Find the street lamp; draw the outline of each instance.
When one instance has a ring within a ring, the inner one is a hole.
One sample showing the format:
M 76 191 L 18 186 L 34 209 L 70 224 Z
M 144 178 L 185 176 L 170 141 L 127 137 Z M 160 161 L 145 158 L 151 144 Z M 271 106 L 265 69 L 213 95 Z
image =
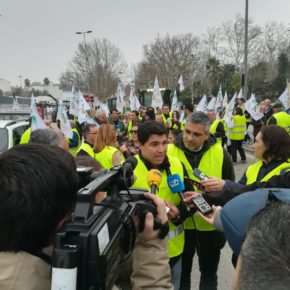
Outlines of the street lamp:
M 82 32 L 76 32 L 76 34 L 82 34 L 84 39 L 84 43 L 86 43 L 86 40 L 85 35 L 93 32 L 90 30 Z

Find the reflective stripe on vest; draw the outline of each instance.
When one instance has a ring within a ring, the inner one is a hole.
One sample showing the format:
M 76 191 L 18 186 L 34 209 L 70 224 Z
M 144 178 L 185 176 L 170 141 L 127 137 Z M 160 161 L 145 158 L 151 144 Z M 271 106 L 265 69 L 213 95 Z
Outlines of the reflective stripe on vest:
M 167 235 L 168 239 L 172 239 L 176 237 L 181 234 L 184 230 L 184 228 L 182 224 L 178 226 L 173 230 L 169 231 L 169 233 Z
M 184 232 L 182 226 L 177 227 L 169 220 L 169 233 L 168 248 L 169 258 L 179 256 L 183 252 L 184 244 Z M 136 158 L 138 162 L 134 170 L 134 175 L 137 177 L 132 187 L 142 188 L 146 189 L 150 192 L 150 188 L 147 183 L 147 179 L 148 169 L 137 154 Z M 165 171 L 162 171 L 162 180 L 156 195 L 162 199 L 167 200 L 171 202 L 176 205 L 179 205 L 180 201 L 180 198 L 178 194 L 173 194 L 169 188 L 167 182 L 167 175 Z M 178 159 L 173 157 L 169 157 L 170 169 L 171 174 L 179 174 L 179 175 L 183 181 L 183 177 L 183 168 L 181 163 Z
M 95 154 L 93 150 L 93 146 L 92 148 L 89 144 L 85 143 L 83 143 L 79 148 L 77 151 L 77 154 L 82 150 L 86 152 L 90 157 L 94 158 Z
M 112 163 L 113 156 L 115 153 L 115 152 L 119 151 L 122 156 L 123 156 L 121 152 L 116 148 L 111 146 L 105 146 L 101 152 L 95 153 L 95 159 L 100 163 L 102 167 L 108 170 L 113 167 L 113 161 Z
M 236 116 L 232 116 L 232 121 L 233 119 L 234 124 L 233 128 L 230 129 L 230 136 L 229 134 L 230 140 L 243 140 L 244 138 L 246 127 L 246 121 L 245 116 L 235 115 Z
M 203 155 L 200 162 L 198 168 L 208 176 L 212 176 L 218 178 L 222 178 L 222 168 L 224 155 L 223 150 L 220 143 L 216 143 L 209 148 Z M 168 155 L 171 156 L 177 157 L 184 165 L 190 178 L 199 182 L 201 181 L 193 175 L 193 169 L 187 159 L 183 151 L 173 144 L 168 144 Z M 216 229 L 213 226 L 206 222 L 201 218 L 194 215 L 193 217 L 195 224 L 197 230 L 204 231 L 211 231 Z M 191 216 L 184 222 L 184 229 L 191 229 L 195 228 Z M 195 187 L 194 190 L 198 190 Z
M 254 183 L 257 179 L 258 175 L 260 169 L 263 164 L 262 161 L 259 161 L 255 163 L 251 165 L 250 165 L 246 171 L 246 176 L 247 180 L 246 185 Z M 289 158 L 288 162 L 285 162 L 276 167 L 260 180 L 262 182 L 264 182 L 270 179 L 272 176 L 279 175 L 281 171 L 287 169 L 285 168 L 289 168 L 290 170 L 290 160 Z

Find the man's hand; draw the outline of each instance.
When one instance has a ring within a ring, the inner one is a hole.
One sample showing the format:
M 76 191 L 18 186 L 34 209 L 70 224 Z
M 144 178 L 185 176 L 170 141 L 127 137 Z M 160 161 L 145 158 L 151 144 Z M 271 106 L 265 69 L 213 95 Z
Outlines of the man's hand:
M 187 204 L 189 208 L 193 208 L 195 207 L 193 203 L 192 202 L 192 198 L 201 194 L 200 192 L 188 191 L 184 193 L 184 197 L 183 201 Z
M 147 213 L 144 225 L 144 230 L 139 234 L 139 238 L 140 238 L 144 240 L 151 240 L 155 239 L 159 237 L 159 229 L 155 230 L 153 229 L 154 225 L 154 218 L 152 214 L 153 213 Z M 161 199 L 155 195 L 152 194 L 148 192 L 143 194 L 145 195 L 144 196 L 154 204 L 156 208 L 157 214 L 157 216 L 163 225 L 164 224 L 168 222 L 168 218 L 166 213 L 166 209 L 165 202 Z
M 215 218 L 217 214 L 222 208 L 221 206 L 214 206 L 213 204 L 212 209 L 213 211 L 210 213 L 206 215 L 204 215 L 200 212 L 198 210 L 195 214 L 198 216 L 199 216 L 207 222 L 212 225 L 214 225 Z
M 168 201 L 165 201 L 166 206 L 170 209 L 169 210 L 167 214 L 169 219 L 176 219 L 180 216 L 180 212 L 178 208 L 172 203 Z
M 223 188 L 225 184 L 225 180 L 217 178 L 209 178 L 209 179 L 201 181 L 202 186 L 204 187 L 205 191 L 209 192 L 216 191 L 221 191 Z

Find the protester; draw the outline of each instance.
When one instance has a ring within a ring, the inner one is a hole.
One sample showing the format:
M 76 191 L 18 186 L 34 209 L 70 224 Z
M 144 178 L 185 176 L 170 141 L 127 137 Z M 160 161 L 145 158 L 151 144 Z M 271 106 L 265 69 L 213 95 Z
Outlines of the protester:
M 84 140 L 79 148 L 77 152 L 77 157 L 82 156 L 88 156 L 92 158 L 96 157 L 95 156 L 95 151 L 94 153 L 93 149 L 95 143 L 97 131 L 98 129 L 96 125 L 90 124 L 83 124 L 82 129 L 82 134 L 84 138 Z
M 191 103 L 186 103 L 184 106 L 184 119 L 182 120 L 181 127 L 182 132 L 184 129 L 187 118 L 193 113 L 193 104 Z
M 185 167 L 190 179 L 200 182 L 200 180 L 193 175 L 194 168 L 198 168 L 208 176 L 214 176 L 234 180 L 234 169 L 229 155 L 209 132 L 210 125 L 210 121 L 207 115 L 202 112 L 196 112 L 188 116 L 185 125 L 183 135 L 177 138 L 174 143 L 169 145 L 168 155 L 176 157 L 182 162 Z M 185 232 L 185 245 L 182 260 L 182 267 L 181 284 L 180 289 L 190 290 L 191 284 L 191 274 L 193 255 L 197 252 L 199 260 L 199 268 L 201 273 L 200 286 L 200 290 L 217 289 L 217 271 L 220 258 L 220 251 L 225 244 L 225 239 L 223 234 L 217 231 L 210 225 L 198 217 L 190 217 L 184 222 Z M 194 187 L 195 191 L 198 188 Z
M 225 138 L 225 130 L 224 125 L 221 119 L 216 117 L 216 113 L 217 114 L 214 110 L 209 110 L 208 113 L 207 113 L 211 123 L 210 128 L 210 133 L 214 136 L 215 136 L 217 140 L 221 145 L 222 143 L 222 139 Z
M 127 129 L 127 137 L 130 139 L 132 135 L 131 135 L 130 131 L 132 130 L 133 125 L 139 124 L 140 122 L 139 118 L 139 114 L 138 111 L 134 110 L 135 111 L 131 111 L 130 115 L 129 113 L 130 118 Z
M 95 153 L 94 158 L 100 163 L 103 168 L 108 169 L 112 168 L 113 166 L 120 165 L 124 159 L 124 156 L 118 148 L 117 139 L 117 134 L 113 125 L 109 124 L 102 124 L 98 129 L 96 136 L 94 147 L 93 149 Z
M 107 124 L 108 122 L 106 112 L 102 109 L 98 109 L 95 114 L 96 116 L 96 120 L 98 124 L 98 125 Z
M 134 170 L 134 174 L 137 178 L 132 187 L 151 189 L 147 182 L 147 176 L 150 169 L 158 169 L 161 173 L 162 177 L 159 189 L 156 193 L 156 195 L 165 200 L 166 204 L 169 209 L 169 224 L 170 228 L 168 236 L 169 238 L 169 253 L 171 273 L 171 280 L 174 286 L 174 289 L 178 290 L 179 288 L 181 268 L 181 255 L 183 251 L 184 243 L 184 234 L 182 222 L 182 218 L 180 210 L 177 206 L 179 206 L 181 200 L 178 194 L 173 194 L 166 180 L 173 174 L 178 174 L 182 181 L 184 174 L 183 166 L 177 158 L 167 156 L 167 129 L 164 125 L 152 120 L 148 120 L 139 125 L 138 132 L 138 139 L 140 151 L 139 155 L 136 157 L 138 164 Z
M 130 130 L 131 138 L 131 139 L 126 141 L 125 146 L 126 146 L 124 152 L 124 153 L 126 157 L 131 156 L 133 156 L 139 153 L 138 141 L 138 137 L 137 136 L 139 124 L 135 124 L 134 126 L 133 124 L 131 131 Z
M 162 112 L 161 116 L 164 123 L 164 125 L 165 125 L 169 124 L 172 118 L 172 113 L 170 112 L 170 108 L 168 104 L 163 104 L 162 108 Z
M 245 152 L 242 146 L 243 141 L 246 128 L 246 119 L 241 108 L 240 107 L 236 107 L 235 109 L 234 107 L 233 115 L 231 120 L 231 124 L 228 125 L 229 129 L 229 136 L 231 143 L 231 152 L 232 160 L 234 164 L 237 164 L 237 151 L 239 152 L 241 159 L 241 163 L 246 163 L 246 157 Z
M 272 107 L 273 109 L 273 115 L 268 119 L 267 124 L 273 124 L 281 127 L 285 129 L 288 133 L 290 136 L 290 115 L 287 113 L 283 111 L 283 105 L 279 103 L 277 103 Z
M 111 112 L 111 118 L 109 119 L 109 123 L 115 126 L 115 129 L 117 133 L 117 138 L 118 144 L 121 146 L 123 144 L 125 135 L 126 135 L 126 128 L 123 122 L 119 119 L 118 110 L 114 109 Z
M 266 99 L 264 100 L 265 106 L 265 112 L 264 110 L 265 121 L 267 122 L 270 117 L 271 117 L 273 113 L 273 109 L 271 104 L 271 100 L 270 99 Z
M 255 143 L 253 144 L 254 154 L 258 161 L 248 167 L 244 173 L 238 184 L 228 180 L 224 180 L 216 178 L 210 178 L 202 182 L 204 189 L 209 192 L 224 190 L 228 191 L 232 191 L 237 188 L 239 188 L 243 185 L 247 185 L 256 182 L 264 182 L 268 180 L 273 176 L 283 174 L 284 170 L 290 169 L 290 138 L 284 128 L 276 127 L 273 125 L 267 125 L 262 128 L 256 137 Z
M 180 119 L 180 115 L 179 111 L 173 111 L 171 120 L 170 121 L 169 125 L 169 129 L 176 129 L 180 130 L 181 128 L 181 124 L 179 120 Z
M 153 107 L 148 107 L 146 110 L 145 115 L 145 119 L 148 120 L 155 120 L 155 111 Z
M 67 151 L 69 150 L 68 143 L 62 131 L 61 131 L 57 129 L 56 130 L 50 129 L 37 129 L 33 131 L 32 131 L 30 135 L 30 138 L 29 143 L 40 144 L 45 144 L 53 146 L 57 146 Z

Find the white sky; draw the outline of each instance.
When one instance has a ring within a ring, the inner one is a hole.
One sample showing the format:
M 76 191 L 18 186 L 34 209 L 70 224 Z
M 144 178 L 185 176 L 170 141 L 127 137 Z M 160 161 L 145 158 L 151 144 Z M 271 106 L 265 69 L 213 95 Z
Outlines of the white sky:
M 166 33 L 173 34 L 190 32 L 196 35 L 200 35 L 206 31 L 208 27 L 217 27 L 227 20 L 233 20 L 238 13 L 245 15 L 245 0 L 94 0 L 0 0 L 0 59 L 0 77 L 10 81 L 14 85 L 20 85 L 19 75 L 34 81 L 41 81 L 47 76 L 52 82 L 58 82 L 59 76 L 65 69 L 67 64 L 71 60 L 79 42 L 84 40 L 82 35 L 76 35 L 75 31 L 85 31 L 90 30 L 94 32 L 86 36 L 87 41 L 95 37 L 108 39 L 121 49 L 129 65 L 141 61 L 143 45 L 154 40 L 157 34 L 165 35 Z M 253 19 L 255 24 L 263 25 L 269 21 L 275 21 L 282 22 L 290 27 L 290 0 L 249 0 L 249 16 Z

